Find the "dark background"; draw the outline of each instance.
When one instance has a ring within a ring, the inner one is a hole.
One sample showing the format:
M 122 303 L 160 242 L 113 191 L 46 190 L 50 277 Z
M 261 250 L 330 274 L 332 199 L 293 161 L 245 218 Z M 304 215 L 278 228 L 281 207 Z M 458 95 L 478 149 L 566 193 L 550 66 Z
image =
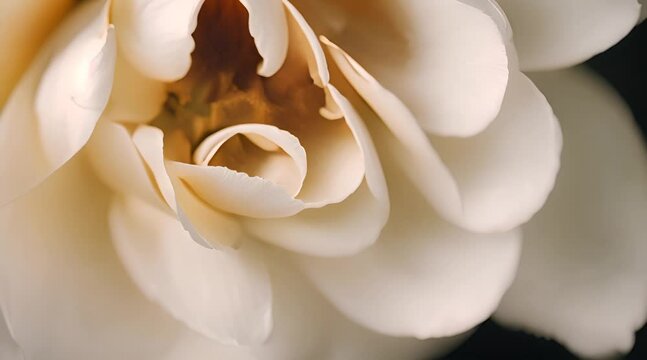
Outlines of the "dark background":
M 612 48 L 588 61 L 587 65 L 605 78 L 623 97 L 631 109 L 637 122 L 642 129 L 643 137 L 647 140 L 647 20 L 637 27 L 624 39 Z M 557 342 L 542 339 L 519 331 L 510 331 L 489 320 L 480 326 L 476 332 L 459 348 L 443 359 L 445 360 L 488 359 L 521 359 L 525 360 L 540 359 L 560 360 L 565 359 L 578 359 Z M 635 348 L 624 358 L 634 360 L 647 360 L 647 325 L 637 332 Z

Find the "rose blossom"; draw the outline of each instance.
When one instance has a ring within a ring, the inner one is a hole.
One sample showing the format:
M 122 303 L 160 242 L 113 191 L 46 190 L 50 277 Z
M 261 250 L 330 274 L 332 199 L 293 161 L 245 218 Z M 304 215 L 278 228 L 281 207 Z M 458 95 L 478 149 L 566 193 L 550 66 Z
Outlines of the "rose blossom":
M 564 166 L 554 194 L 536 218 L 520 229 L 542 208 L 553 188 L 560 163 L 562 135 L 552 107 L 523 70 L 552 70 L 580 63 L 621 39 L 636 23 L 641 8 L 634 0 L 581 2 L 456 0 L 347 1 L 283 0 L 88 0 L 76 6 L 67 1 L 11 3 L 0 7 L 14 31 L 3 31 L 0 46 L 15 50 L 1 68 L 2 81 L 0 127 L 0 291 L 2 356 L 33 359 L 370 359 L 405 359 L 444 353 L 491 314 L 504 323 L 556 338 L 584 356 L 600 356 L 630 349 L 634 330 L 644 322 L 645 283 L 636 253 L 644 250 L 645 180 L 644 149 L 628 123 L 626 109 L 607 89 L 580 69 L 533 75 L 565 126 Z M 615 133 L 609 143 L 598 142 Z

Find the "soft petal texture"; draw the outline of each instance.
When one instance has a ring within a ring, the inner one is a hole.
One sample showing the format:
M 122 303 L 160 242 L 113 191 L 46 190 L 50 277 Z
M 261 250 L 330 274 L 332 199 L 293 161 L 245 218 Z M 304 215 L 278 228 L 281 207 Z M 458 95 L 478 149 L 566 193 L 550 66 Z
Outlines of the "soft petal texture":
M 22 0 L 20 1 L 1 1 L 0 6 L 0 48 L 3 49 L 2 67 L 0 67 L 0 110 L 23 73 L 31 63 L 33 58 L 37 53 L 52 29 L 60 22 L 64 15 L 71 7 L 73 0 Z
M 144 123 L 152 120 L 159 112 L 167 96 L 165 83 L 145 76 L 128 62 L 123 56 L 118 56 L 116 65 L 115 76 L 112 93 L 104 117 L 111 120 L 128 123 Z
M 388 194 L 381 166 L 373 143 L 364 123 L 348 100 L 344 97 L 332 85 L 328 85 L 327 89 L 335 103 L 338 105 L 362 152 L 366 172 L 364 181 L 356 191 L 343 202 L 316 209 L 307 209 L 294 216 L 280 219 L 244 219 L 243 221 L 250 233 L 261 239 L 284 248 L 310 255 L 323 256 L 339 256 L 357 253 L 374 243 L 386 222 L 389 212 Z
M 199 333 L 224 343 L 238 344 L 261 343 L 268 335 L 271 329 L 271 291 L 268 277 L 260 259 L 244 247 L 238 250 L 221 250 L 205 249 L 194 242 L 176 218 L 134 198 L 128 198 L 114 201 L 110 213 L 110 228 L 117 251 L 132 277 L 146 295 L 155 300 L 177 318 Z
M 197 26 L 197 17 L 204 0 L 114 0 L 112 17 L 115 25 L 119 30 L 119 46 L 126 58 L 143 74 L 154 79 L 170 82 L 180 79 L 186 75 L 191 65 L 191 53 L 194 49 L 195 43 L 191 35 Z
M 524 75 L 516 71 L 511 76 L 507 95 L 497 119 L 483 132 L 470 138 L 452 139 L 436 137 L 431 142 L 417 124 L 413 115 L 395 95 L 385 88 L 352 58 L 324 37 L 323 41 L 327 46 L 335 63 L 346 79 L 379 117 L 394 136 L 385 133 L 380 126 L 373 126 L 374 134 L 396 158 L 398 164 L 425 197 L 445 219 L 464 228 L 485 232 L 509 230 L 528 220 L 541 206 L 552 187 L 559 165 L 559 154 L 561 146 L 559 127 L 549 105 L 543 96 Z M 380 121 L 357 98 L 354 102 L 365 118 Z M 432 146 L 432 142 L 438 147 L 438 151 Z
M 89 158 L 97 176 L 116 193 L 128 196 L 134 196 L 162 208 L 169 207 L 159 190 L 157 183 L 146 165 L 133 141 L 131 131 L 122 124 L 108 121 L 100 121 L 87 146 Z
M 463 217 L 451 221 L 473 231 L 484 232 L 506 231 L 527 221 L 542 207 L 554 185 L 555 179 L 560 166 L 560 155 L 562 143 L 560 127 L 549 104 L 532 82 L 523 73 L 515 72 L 511 77 L 502 108 L 497 118 L 485 131 L 471 138 L 459 139 L 432 137 L 432 143 L 458 184 L 462 198 Z
M 454 136 L 469 136 L 481 131 L 496 117 L 502 102 L 508 79 L 508 62 L 504 37 L 500 32 L 494 20 L 480 10 L 456 0 L 425 1 L 413 0 L 373 2 L 369 12 L 361 2 L 348 2 L 340 0 L 331 2 L 345 15 L 336 16 L 329 21 L 337 21 L 340 16 L 343 21 L 339 31 L 327 31 L 323 33 L 343 48 L 407 105 L 423 128 L 436 134 Z M 305 15 L 317 16 L 327 5 L 318 4 L 314 6 L 313 1 L 301 1 L 315 10 Z
M 183 183 L 200 199 L 212 207 L 234 214 L 251 217 L 264 218 L 270 218 L 292 216 L 304 209 L 304 203 L 292 197 L 281 187 L 268 180 L 256 177 L 251 177 L 245 174 L 223 167 L 193 165 L 177 162 L 168 162 L 168 166 L 171 176 L 176 178 Z
M 379 334 L 355 324 L 332 307 L 304 277 L 300 270 L 293 265 L 289 257 L 282 250 L 265 248 L 264 253 L 268 262 L 275 294 L 274 308 L 275 328 L 267 343 L 262 346 L 253 348 L 253 354 L 261 360 L 290 360 L 313 359 L 340 360 L 359 359 L 383 360 L 404 359 L 428 359 L 443 354 L 463 340 L 464 336 L 442 339 L 435 339 L 422 341 L 411 338 L 395 338 Z
M 452 336 L 466 331 L 488 318 L 496 308 L 501 297 L 512 281 L 516 270 L 521 246 L 520 231 L 485 235 L 470 233 L 441 220 L 410 183 L 389 166 L 388 176 L 392 205 L 392 215 L 379 240 L 364 252 L 348 258 L 301 258 L 298 262 L 317 287 L 340 311 L 353 320 L 375 331 L 392 336 L 408 336 L 421 338 Z
M 258 74 L 267 77 L 271 76 L 277 72 L 285 60 L 288 49 L 288 30 L 286 17 L 281 0 L 240 0 L 241 4 L 246 8 L 249 14 L 249 31 L 254 40 L 257 49 L 263 60 L 258 69 Z
M 154 180 L 158 187 L 159 191 L 166 202 L 172 209 L 176 209 L 176 199 L 171 181 L 165 167 L 165 159 L 163 150 L 164 144 L 164 134 L 159 128 L 143 125 L 136 128 L 132 136 L 132 140 L 139 153 L 146 164 Z
M 110 193 L 95 177 L 82 156 L 77 156 L 35 190 L 0 210 L 0 303 L 11 326 L 16 341 L 23 350 L 26 359 L 43 360 L 93 359 L 102 360 L 115 360 L 157 359 L 166 360 L 251 359 L 233 356 L 231 349 L 225 349 L 216 342 L 207 340 L 173 319 L 155 304 L 145 299 L 123 269 L 112 247 L 109 235 L 108 216 Z
M 106 3 L 96 18 L 71 40 L 64 49 L 56 53 L 43 74 L 38 90 L 35 103 L 40 135 L 46 156 L 51 163 L 60 164 L 72 157 L 88 140 L 95 126 L 106 106 L 112 89 L 116 60 L 116 42 L 114 30 L 108 23 L 108 3 Z
M 250 158 L 249 170 L 254 172 L 249 176 L 256 176 L 270 181 L 284 188 L 291 196 L 296 196 L 301 189 L 308 169 L 306 153 L 300 143 L 298 138 L 288 132 L 271 125 L 261 124 L 241 124 L 222 129 L 207 137 L 197 148 L 194 152 L 194 162 L 199 165 L 209 166 L 217 153 L 226 142 L 238 135 L 243 135 L 266 155 L 257 162 Z M 248 152 L 247 156 L 254 156 Z
M 497 0 L 507 16 L 512 26 L 515 46 L 518 51 L 521 69 L 525 71 L 548 70 L 571 66 L 584 61 L 595 55 L 604 51 L 626 36 L 636 23 L 640 13 L 640 6 L 636 0 Z
M 10 332 L 2 311 L 0 311 L 0 358 L 7 360 L 23 360 L 22 352 L 16 343 L 12 336 Z
M 644 258 L 647 248 L 647 151 L 628 110 L 619 97 L 603 83 L 582 69 L 575 69 L 538 75 L 533 78 L 552 103 L 564 129 L 565 144 L 562 170 L 556 188 L 544 208 L 524 229 L 524 246 L 518 275 L 496 314 L 496 319 L 509 326 L 522 328 L 543 336 L 554 338 L 585 358 L 614 355 L 631 350 L 635 330 L 641 327 L 645 320 L 647 305 L 647 274 Z
M 107 101 L 110 91 L 114 66 L 114 31 L 108 26 L 103 1 L 91 1 L 79 7 L 58 29 L 44 47 L 9 99 L 0 116 L 0 204 L 4 204 L 35 186 L 74 155 L 86 142 Z M 59 89 L 57 84 L 60 80 L 66 83 Z

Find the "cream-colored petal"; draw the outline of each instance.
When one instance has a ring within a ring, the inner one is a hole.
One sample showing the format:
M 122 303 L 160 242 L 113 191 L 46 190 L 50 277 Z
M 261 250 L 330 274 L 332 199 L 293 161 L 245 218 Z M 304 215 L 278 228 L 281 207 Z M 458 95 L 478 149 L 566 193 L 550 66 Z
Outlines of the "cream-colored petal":
M 23 358 L 22 350 L 19 347 L 13 338 L 11 334 L 6 320 L 2 311 L 0 311 L 0 358 L 8 360 L 22 360 Z
M 191 35 L 197 26 L 197 17 L 204 0 L 113 0 L 112 17 L 115 27 L 119 29 L 119 48 L 129 62 L 144 75 L 157 80 L 169 82 L 181 79 L 187 74 L 191 64 L 191 53 L 194 49 L 195 43 Z
M 0 67 L 0 111 L 15 86 L 24 72 L 28 67 L 50 33 L 59 23 L 72 6 L 74 0 L 24 0 L 20 1 L 1 1 L 0 6 L 0 48 L 4 49 L 3 54 L 2 67 Z
M 207 137 L 197 148 L 194 152 L 194 163 L 203 166 L 209 166 L 217 153 L 226 142 L 237 135 L 242 135 L 269 156 L 259 159 L 260 163 L 251 163 L 253 173 L 247 175 L 260 177 L 282 187 L 292 196 L 296 196 L 301 189 L 308 169 L 306 154 L 297 137 L 272 125 L 260 124 L 241 124 L 225 128 Z M 281 149 L 283 154 L 279 153 Z
M 644 142 L 629 110 L 617 94 L 608 86 L 583 68 L 538 74 L 532 77 L 553 105 L 564 129 L 563 166 L 555 189 L 544 208 L 524 228 L 524 245 L 518 277 L 504 298 L 496 316 L 497 320 L 512 327 L 520 327 L 539 335 L 554 338 L 582 357 L 610 357 L 629 351 L 633 345 L 635 331 L 643 325 L 647 316 L 647 274 L 644 256 L 647 250 L 647 155 Z
M 373 143 L 364 123 L 351 104 L 335 87 L 329 84 L 326 88 L 334 102 L 338 105 L 362 152 L 365 169 L 365 180 L 354 193 L 344 201 L 338 204 L 330 205 L 317 209 L 307 209 L 294 216 L 281 219 L 244 219 L 243 221 L 250 233 L 263 240 L 290 250 L 316 256 L 338 256 L 354 254 L 366 248 L 374 243 L 386 222 L 389 212 L 388 193 L 381 166 Z
M 557 123 L 547 102 L 523 74 L 516 71 L 510 79 L 509 88 L 501 112 L 493 123 L 483 132 L 471 138 L 433 138 L 434 145 L 417 124 L 412 113 L 395 95 L 385 88 L 352 58 L 326 38 L 321 39 L 327 46 L 334 61 L 347 80 L 372 109 L 367 109 L 361 99 L 354 99 L 355 106 L 359 108 L 364 117 L 371 120 L 374 135 L 384 144 L 383 151 L 393 158 L 425 197 L 446 220 L 476 232 L 506 231 L 524 222 L 540 208 L 552 186 L 558 168 L 561 140 Z M 377 124 L 373 111 L 377 114 L 388 130 Z
M 492 234 L 474 234 L 453 226 L 439 218 L 411 184 L 401 175 L 392 163 L 387 168 L 392 205 L 391 217 L 381 236 L 375 244 L 363 252 L 351 257 L 339 258 L 324 258 L 304 257 L 299 259 L 299 264 L 321 292 L 343 313 L 351 319 L 375 331 L 392 336 L 407 336 L 421 339 L 457 335 L 470 329 L 489 317 L 512 281 L 516 270 L 521 246 L 520 231 Z
M 463 213 L 460 218 L 450 218 L 451 221 L 473 231 L 482 232 L 506 231 L 527 221 L 542 207 L 554 185 L 555 178 L 559 169 L 561 146 L 561 132 L 557 121 L 548 102 L 530 80 L 520 72 L 515 72 L 511 77 L 502 108 L 496 120 L 483 132 L 471 138 L 460 139 L 433 137 L 432 142 L 457 183 L 462 199 Z
M 263 60 L 258 69 L 258 74 L 267 77 L 274 75 L 284 63 L 288 49 L 288 29 L 286 17 L 281 0 L 240 0 L 241 4 L 246 8 L 249 14 L 249 31 L 254 40 L 257 49 Z
M 114 65 L 114 31 L 106 24 L 104 3 L 100 1 L 89 1 L 78 8 L 58 29 L 44 47 L 11 96 L 0 115 L 0 205 L 10 201 L 36 185 L 67 161 L 84 145 L 101 113 L 109 95 Z
M 307 61 L 310 74 L 315 84 L 321 87 L 325 86 L 329 81 L 329 76 L 325 56 L 318 41 L 315 33 L 301 13 L 287 0 L 282 0 L 288 15 L 288 22 L 291 35 L 290 46 L 297 46 L 301 48 L 305 48 L 302 55 Z
M 132 140 L 139 153 L 146 164 L 154 179 L 162 195 L 166 202 L 172 209 L 176 209 L 176 201 L 173 187 L 165 166 L 164 147 L 164 135 L 161 129 L 151 126 L 141 125 L 136 128 L 132 136 Z
M 110 192 L 93 176 L 93 172 L 81 156 L 77 156 L 31 193 L 0 209 L 0 303 L 17 342 L 24 351 L 25 359 L 44 360 L 92 359 L 99 360 L 129 359 L 196 360 L 230 359 L 235 360 L 252 360 L 242 349 L 225 347 L 214 341 L 210 341 L 187 328 L 154 303 L 147 300 L 131 281 L 119 262 L 109 236 L 108 215 Z
M 312 359 L 340 360 L 359 359 L 383 360 L 404 359 L 430 359 L 443 354 L 461 341 L 464 337 L 420 341 L 412 338 L 396 338 L 379 334 L 357 325 L 334 309 L 308 281 L 297 267 L 293 266 L 290 258 L 281 251 L 265 249 L 266 261 L 269 265 L 274 294 L 274 317 L 275 325 L 272 335 L 264 345 L 252 348 L 253 355 L 259 360 Z
M 168 204 L 164 199 L 151 172 L 144 161 L 133 141 L 131 131 L 121 124 L 109 121 L 100 121 L 97 126 L 88 144 L 87 148 L 90 162 L 98 177 L 115 192 L 124 195 L 137 197 L 149 203 L 159 207 L 169 209 Z
M 134 198 L 127 198 L 114 201 L 110 213 L 110 226 L 117 251 L 130 274 L 146 295 L 159 303 L 175 317 L 196 331 L 212 339 L 229 344 L 252 344 L 264 342 L 271 329 L 271 289 L 267 275 L 261 261 L 244 246 L 238 250 L 227 249 L 219 250 L 207 249 L 196 244 L 175 217 L 150 206 Z
M 157 115 L 158 115 L 167 96 L 165 83 L 145 76 L 135 68 L 121 55 L 117 59 L 113 89 L 106 111 L 105 117 L 112 120 L 127 123 L 145 123 L 150 121 Z
M 638 20 L 640 12 L 640 4 L 635 0 L 497 0 L 505 12 L 512 26 L 515 46 L 518 51 L 521 68 L 525 71 L 548 70 L 571 66 L 585 61 L 591 57 L 609 48 L 629 33 Z
M 63 49 L 56 52 L 42 75 L 36 97 L 35 105 L 41 139 L 46 156 L 52 164 L 62 164 L 75 154 L 87 141 L 106 106 L 112 90 L 116 59 L 116 42 L 114 29 L 108 22 L 110 1 L 106 1 L 100 12 L 93 16 L 92 21 L 81 30 Z
M 366 10 L 362 3 L 337 0 L 313 7 L 336 7 L 343 21 L 341 25 L 332 27 L 340 29 L 323 33 L 347 51 L 373 75 L 404 102 L 424 129 L 438 135 L 469 136 L 482 131 L 496 116 L 501 106 L 508 79 L 508 58 L 505 45 L 506 35 L 500 33 L 495 20 L 480 10 L 456 0 L 419 1 L 413 0 L 373 2 L 370 10 Z
M 169 161 L 167 167 L 172 177 L 176 178 L 200 199 L 214 208 L 234 214 L 259 218 L 275 218 L 291 216 L 303 210 L 305 205 L 302 201 L 295 199 L 281 187 L 268 180 L 257 177 L 253 177 L 221 166 L 202 166 Z

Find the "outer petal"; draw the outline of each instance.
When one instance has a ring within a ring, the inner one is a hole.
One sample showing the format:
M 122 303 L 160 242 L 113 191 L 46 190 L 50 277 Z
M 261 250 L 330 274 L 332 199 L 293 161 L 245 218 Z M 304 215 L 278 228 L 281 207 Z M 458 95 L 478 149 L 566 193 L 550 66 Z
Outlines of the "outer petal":
M 647 153 L 638 131 L 632 123 L 629 111 L 614 92 L 581 69 L 542 74 L 534 78 L 554 106 L 563 126 L 565 139 L 564 166 L 555 189 L 546 206 L 524 229 L 525 240 L 518 277 L 504 298 L 495 318 L 507 325 L 524 328 L 541 335 L 555 338 L 583 357 L 607 356 L 627 351 L 632 347 L 634 331 L 644 324 L 647 307 L 647 274 L 643 258 L 646 251 L 647 215 Z
M 335 310 L 307 280 L 299 270 L 281 250 L 267 248 L 264 253 L 267 257 L 275 295 L 274 308 L 275 327 L 271 337 L 266 344 L 252 349 L 255 356 L 260 360 L 311 359 L 341 360 L 358 359 L 384 360 L 403 359 L 430 359 L 446 352 L 464 338 L 463 336 L 451 338 L 420 341 L 412 338 L 398 338 L 390 337 L 373 332 L 354 323 Z
M 468 330 L 487 318 L 496 308 L 500 299 L 514 277 L 521 246 L 519 231 L 498 234 L 482 235 L 466 232 L 440 220 L 429 206 L 408 182 L 391 170 L 388 176 L 393 206 L 391 217 L 378 242 L 360 254 L 344 258 L 300 258 L 300 265 L 317 287 L 340 311 L 353 320 L 375 331 L 392 336 L 412 336 L 420 339 L 455 335 Z
M 179 360 L 250 359 L 235 351 L 206 340 L 174 320 L 161 309 L 144 298 L 125 273 L 112 247 L 108 233 L 108 219 L 109 191 L 99 183 L 81 157 L 76 157 L 34 191 L 0 210 L 0 303 L 12 330 L 15 339 L 22 349 L 27 359 L 42 360 L 92 359 L 103 360 L 123 359 L 127 360 L 144 359 Z M 184 345 L 189 342 L 193 345 L 189 349 Z
M 515 71 L 510 80 L 509 87 L 501 112 L 492 125 L 478 135 L 463 139 L 433 138 L 431 142 L 416 123 L 413 115 L 397 97 L 385 88 L 353 59 L 334 44 L 324 38 L 333 59 L 346 79 L 386 125 L 388 132 L 374 120 L 372 126 L 373 134 L 388 145 L 383 146 L 384 151 L 393 155 L 400 166 L 427 199 L 445 219 L 473 231 L 506 231 L 524 222 L 540 208 L 552 186 L 558 169 L 561 140 L 558 124 L 546 100 L 525 75 Z M 365 118 L 374 118 L 373 112 L 364 105 L 361 99 L 352 99 Z M 432 146 L 432 142 L 439 149 L 438 154 Z
M 145 294 L 158 302 L 174 316 L 201 334 L 224 343 L 260 343 L 267 337 L 271 329 L 271 292 L 267 275 L 261 262 L 244 247 L 239 250 L 215 250 L 202 247 L 195 243 L 176 218 L 133 198 L 114 201 L 110 213 L 110 224 L 116 248 L 127 269 Z
M 42 45 L 47 36 L 60 21 L 64 15 L 71 7 L 73 0 L 25 0 L 21 1 L 1 1 L 0 6 L 0 47 L 3 51 L 2 67 L 0 69 L 0 110 L 14 87 Z
M 347 13 L 340 31 L 324 33 L 345 49 L 400 98 L 407 105 L 423 128 L 438 135 L 467 136 L 480 132 L 497 116 L 503 99 L 508 79 L 508 60 L 505 47 L 505 39 L 494 20 L 480 10 L 456 0 L 421 1 L 411 0 L 373 2 L 371 11 L 366 11 L 362 2 L 337 0 L 331 2 Z M 316 9 L 332 5 L 316 5 Z
M 115 57 L 115 42 L 113 29 L 108 26 L 105 5 L 100 1 L 94 1 L 82 6 L 62 25 L 44 48 L 7 103 L 0 117 L 0 204 L 5 203 L 37 184 L 72 157 L 87 141 L 107 102 L 111 88 Z M 60 52 L 54 50 L 61 47 Z
M 640 13 L 640 6 L 636 0 L 497 0 L 505 12 L 512 26 L 515 45 L 518 51 L 521 68 L 525 71 L 547 70 L 571 66 L 584 61 L 610 47 L 627 35 L 636 23 Z

